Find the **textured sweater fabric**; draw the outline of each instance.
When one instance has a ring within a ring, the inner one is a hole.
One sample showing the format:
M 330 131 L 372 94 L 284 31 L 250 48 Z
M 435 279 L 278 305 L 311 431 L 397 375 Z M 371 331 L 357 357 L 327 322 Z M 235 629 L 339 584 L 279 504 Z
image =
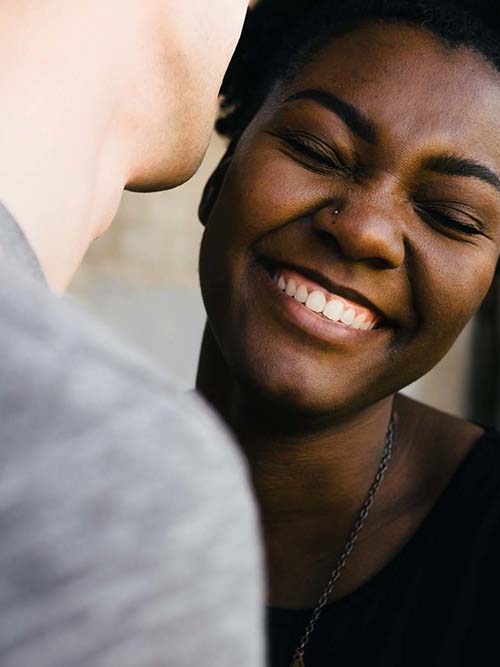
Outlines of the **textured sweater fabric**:
M 261 667 L 263 660 L 261 552 L 256 513 L 245 465 L 227 433 L 197 396 L 182 394 L 137 353 L 119 341 L 108 330 L 47 289 L 36 259 L 12 217 L 0 208 L 0 663 L 1 667 L 187 667 Z

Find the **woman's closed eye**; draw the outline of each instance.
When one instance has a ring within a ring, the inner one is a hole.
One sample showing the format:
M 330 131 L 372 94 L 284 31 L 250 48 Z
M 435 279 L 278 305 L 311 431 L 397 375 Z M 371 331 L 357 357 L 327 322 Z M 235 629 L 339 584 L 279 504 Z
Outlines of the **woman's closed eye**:
M 423 220 L 433 226 L 471 236 L 484 235 L 484 226 L 482 222 L 472 214 L 454 203 L 448 202 L 427 202 L 415 204 L 415 210 Z
M 270 132 L 271 135 L 279 139 L 284 148 L 285 153 L 307 168 L 318 173 L 324 174 L 339 173 L 345 176 L 349 176 L 351 171 L 332 146 L 315 136 L 307 132 L 298 130 L 284 130 L 280 132 Z

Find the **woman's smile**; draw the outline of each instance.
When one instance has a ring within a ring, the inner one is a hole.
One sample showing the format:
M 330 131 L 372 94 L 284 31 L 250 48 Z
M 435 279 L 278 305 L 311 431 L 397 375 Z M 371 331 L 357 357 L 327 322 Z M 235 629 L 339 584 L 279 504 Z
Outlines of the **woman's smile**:
M 259 283 L 264 280 L 263 290 L 269 295 L 274 310 L 279 316 L 313 337 L 329 344 L 366 344 L 374 341 L 374 336 L 387 335 L 389 321 L 380 314 L 356 301 L 341 295 L 346 292 L 353 293 L 350 289 L 338 286 L 333 293 L 297 270 L 261 263 L 259 273 Z M 359 299 L 366 301 L 361 294 Z M 260 283 L 258 289 L 263 289 Z
M 356 303 L 345 300 L 338 294 L 323 291 L 321 287 L 309 281 L 298 273 L 292 271 L 282 270 L 274 275 L 273 280 L 281 291 L 298 302 L 303 304 L 307 309 L 336 324 L 352 329 L 365 331 L 373 329 L 377 322 L 377 316 L 369 310 Z

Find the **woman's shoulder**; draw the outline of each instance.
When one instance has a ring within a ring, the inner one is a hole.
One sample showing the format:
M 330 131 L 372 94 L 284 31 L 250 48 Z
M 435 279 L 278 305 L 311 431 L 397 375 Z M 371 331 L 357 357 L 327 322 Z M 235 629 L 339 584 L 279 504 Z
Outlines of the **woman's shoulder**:
M 395 413 L 404 431 L 420 452 L 423 459 L 427 461 L 430 467 L 436 471 L 440 470 L 445 478 L 451 479 L 455 473 L 476 449 L 481 450 L 488 450 L 487 457 L 500 458 L 500 432 L 494 428 L 477 424 L 447 413 L 399 394 L 395 403 Z M 500 476 L 500 465 L 498 470 Z
M 446 505 L 448 511 L 457 516 L 463 524 L 470 519 L 471 525 L 489 525 L 492 530 L 497 523 L 500 528 L 500 432 L 495 428 L 482 426 L 475 424 L 404 397 L 398 397 L 396 411 L 413 441 L 414 457 L 417 462 L 414 467 L 421 473 L 426 494 L 429 488 L 437 489 L 436 497 L 447 501 L 439 504 Z
M 500 555 L 500 431 L 494 427 L 479 425 L 416 402 L 412 401 L 413 405 L 406 406 L 419 416 L 419 440 L 430 466 L 440 472 L 444 481 L 441 502 L 449 521 L 454 524 L 458 533 L 467 534 L 477 550 L 495 548 L 496 554 Z

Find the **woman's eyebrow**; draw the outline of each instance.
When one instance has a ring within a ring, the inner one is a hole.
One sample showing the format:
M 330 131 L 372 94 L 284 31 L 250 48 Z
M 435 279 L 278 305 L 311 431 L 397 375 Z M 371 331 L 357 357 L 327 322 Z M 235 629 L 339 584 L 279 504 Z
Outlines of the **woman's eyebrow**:
M 343 100 L 334 94 L 322 89 L 307 89 L 297 92 L 285 99 L 284 104 L 298 100 L 309 100 L 314 101 L 335 114 L 356 134 L 370 144 L 376 144 L 378 140 L 376 128 L 372 121 L 367 118 L 364 114 L 351 104 Z M 432 171 L 446 175 L 476 178 L 486 182 L 500 192 L 500 177 L 490 168 L 473 160 L 464 158 L 451 154 L 443 154 L 429 157 L 423 162 L 423 168 Z
M 442 154 L 429 157 L 424 162 L 422 166 L 425 169 L 446 175 L 468 177 L 480 179 L 492 186 L 498 191 L 500 191 L 500 178 L 492 169 L 473 160 L 467 159 L 451 154 Z
M 350 129 L 362 139 L 371 144 L 377 144 L 377 132 L 374 124 L 360 111 L 354 106 L 331 93 L 322 89 L 306 89 L 295 93 L 284 100 L 284 103 L 300 100 L 311 100 L 317 103 L 336 114 Z

